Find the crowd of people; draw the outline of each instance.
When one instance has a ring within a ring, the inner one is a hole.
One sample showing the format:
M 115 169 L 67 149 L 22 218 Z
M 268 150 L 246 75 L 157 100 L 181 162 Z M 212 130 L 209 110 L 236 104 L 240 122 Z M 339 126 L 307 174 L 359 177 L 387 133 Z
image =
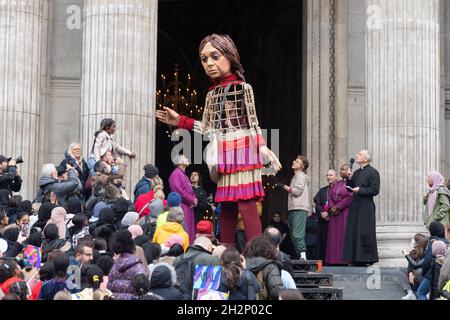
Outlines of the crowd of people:
M 220 244 L 219 226 L 206 217 L 208 211 L 220 211 L 209 203 L 206 192 L 202 187 L 200 173 L 194 172 L 188 177 L 184 171 L 189 164 L 184 155 L 177 158 L 174 171 L 169 179 L 171 194 L 164 195 L 164 182 L 159 176 L 159 169 L 150 164 L 144 166 L 142 179 L 136 184 L 131 197 L 121 182 L 127 169 L 120 155 L 134 155 L 114 142 L 115 121 L 104 119 L 96 136 L 88 161 L 83 160 L 80 143 L 72 143 L 63 156 L 60 164 L 45 164 L 42 168 L 35 199 L 25 200 L 19 195 L 22 182 L 14 160 L 1 156 L 2 173 L 0 183 L 4 201 L 0 204 L 0 297 L 5 300 L 113 300 L 149 299 L 190 300 L 195 298 L 193 279 L 196 266 L 220 266 L 220 283 L 214 289 L 227 295 L 229 300 L 282 299 L 302 299 L 301 293 L 296 290 L 290 258 L 278 249 L 284 237 L 275 227 L 268 227 L 264 233 L 245 242 L 241 251 Z M 103 148 L 104 140 L 111 141 L 108 148 Z
M 136 184 L 131 200 L 121 183 L 126 170 L 124 162 L 113 149 L 105 150 L 98 160 L 88 165 L 81 156 L 81 145 L 73 142 L 59 165 L 47 164 L 43 166 L 36 198 L 31 201 L 24 200 L 12 192 L 20 192 L 21 179 L 15 161 L 0 155 L 2 172 L 0 182 L 5 201 L 0 208 L 0 294 L 4 300 L 53 300 L 155 299 L 187 300 L 196 299 L 193 284 L 195 266 L 219 266 L 221 271 L 220 284 L 214 289 L 227 294 L 229 300 L 286 299 L 301 298 L 295 284 L 291 259 L 320 259 L 329 265 L 343 265 L 358 264 L 363 260 L 355 260 L 344 252 L 349 240 L 350 211 L 359 192 L 348 190 L 354 175 L 347 164 L 340 168 L 340 181 L 336 171 L 328 170 L 326 177 L 329 185 L 319 190 L 313 200 L 314 210 L 309 205 L 308 159 L 299 156 L 293 163 L 294 176 L 290 186 L 279 185 L 288 193 L 288 224 L 281 220 L 281 213 L 275 213 L 272 220 L 260 235 L 246 241 L 238 249 L 220 243 L 219 225 L 214 225 L 206 216 L 208 211 L 220 211 L 209 203 L 198 172 L 194 172 L 188 177 L 185 172 L 190 162 L 183 156 L 179 157 L 169 181 L 171 193 L 165 196 L 163 182 L 156 167 L 149 164 L 143 167 L 143 178 Z M 429 229 L 431 237 L 416 234 L 410 251 L 403 250 L 408 266 L 398 271 L 398 276 L 406 295 L 403 299 L 436 299 L 449 293 L 450 257 L 447 247 L 450 240 L 450 225 L 448 221 L 449 193 L 440 174 L 430 173 L 428 179 L 430 190 L 424 198 L 425 211 L 424 223 Z M 291 238 L 295 250 L 292 256 L 285 254 L 283 246 Z M 362 151 L 357 161 L 367 169 L 370 157 Z M 358 190 L 370 187 L 370 180 Z M 363 191 L 366 197 L 373 194 Z M 236 236 L 240 231 L 237 224 Z

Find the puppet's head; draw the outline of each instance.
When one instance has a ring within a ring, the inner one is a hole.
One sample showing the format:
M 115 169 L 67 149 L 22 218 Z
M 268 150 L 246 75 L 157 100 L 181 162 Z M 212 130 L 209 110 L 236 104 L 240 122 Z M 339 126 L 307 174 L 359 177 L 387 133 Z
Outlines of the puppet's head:
M 199 53 L 201 61 L 207 75 L 214 80 L 219 80 L 230 73 L 236 73 L 240 80 L 245 81 L 244 74 L 244 70 L 241 64 L 239 54 L 235 44 L 231 38 L 227 35 L 212 34 L 206 37 L 200 42 Z

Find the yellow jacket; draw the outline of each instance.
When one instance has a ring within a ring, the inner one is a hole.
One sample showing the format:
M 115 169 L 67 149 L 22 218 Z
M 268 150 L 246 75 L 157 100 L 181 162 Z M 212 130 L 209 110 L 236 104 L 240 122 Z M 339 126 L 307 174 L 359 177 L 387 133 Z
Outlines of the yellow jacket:
M 154 234 L 153 241 L 161 245 L 162 245 L 169 239 L 171 235 L 176 234 L 182 237 L 183 239 L 183 248 L 186 253 L 186 251 L 189 245 L 189 236 L 184 230 L 182 225 L 178 223 L 174 222 L 167 222 L 161 226 L 157 228 Z

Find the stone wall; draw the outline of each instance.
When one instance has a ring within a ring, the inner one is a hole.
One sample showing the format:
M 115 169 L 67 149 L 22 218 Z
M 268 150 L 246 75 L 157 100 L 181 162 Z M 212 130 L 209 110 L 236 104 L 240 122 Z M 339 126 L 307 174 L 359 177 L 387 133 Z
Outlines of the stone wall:
M 49 58 L 50 63 L 49 68 L 50 84 L 49 97 L 47 111 L 45 115 L 46 123 L 45 127 L 46 131 L 46 149 L 44 163 L 50 162 L 59 163 L 63 158 L 64 152 L 72 142 L 79 142 L 80 138 L 80 106 L 81 96 L 80 89 L 82 36 L 81 25 L 76 25 L 81 22 L 82 0 L 61 0 L 57 1 L 52 1 L 52 13 Z M 83 145 L 85 149 L 88 147 Z

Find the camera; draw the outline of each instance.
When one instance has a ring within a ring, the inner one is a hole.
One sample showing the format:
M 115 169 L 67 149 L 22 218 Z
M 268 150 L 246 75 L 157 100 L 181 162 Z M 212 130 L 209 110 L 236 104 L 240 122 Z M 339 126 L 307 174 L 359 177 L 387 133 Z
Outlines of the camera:
M 24 159 L 23 161 L 22 156 L 17 157 L 15 160 L 17 165 L 18 164 L 24 163 Z M 9 159 L 8 157 L 8 162 L 12 160 L 12 157 L 10 157 Z

